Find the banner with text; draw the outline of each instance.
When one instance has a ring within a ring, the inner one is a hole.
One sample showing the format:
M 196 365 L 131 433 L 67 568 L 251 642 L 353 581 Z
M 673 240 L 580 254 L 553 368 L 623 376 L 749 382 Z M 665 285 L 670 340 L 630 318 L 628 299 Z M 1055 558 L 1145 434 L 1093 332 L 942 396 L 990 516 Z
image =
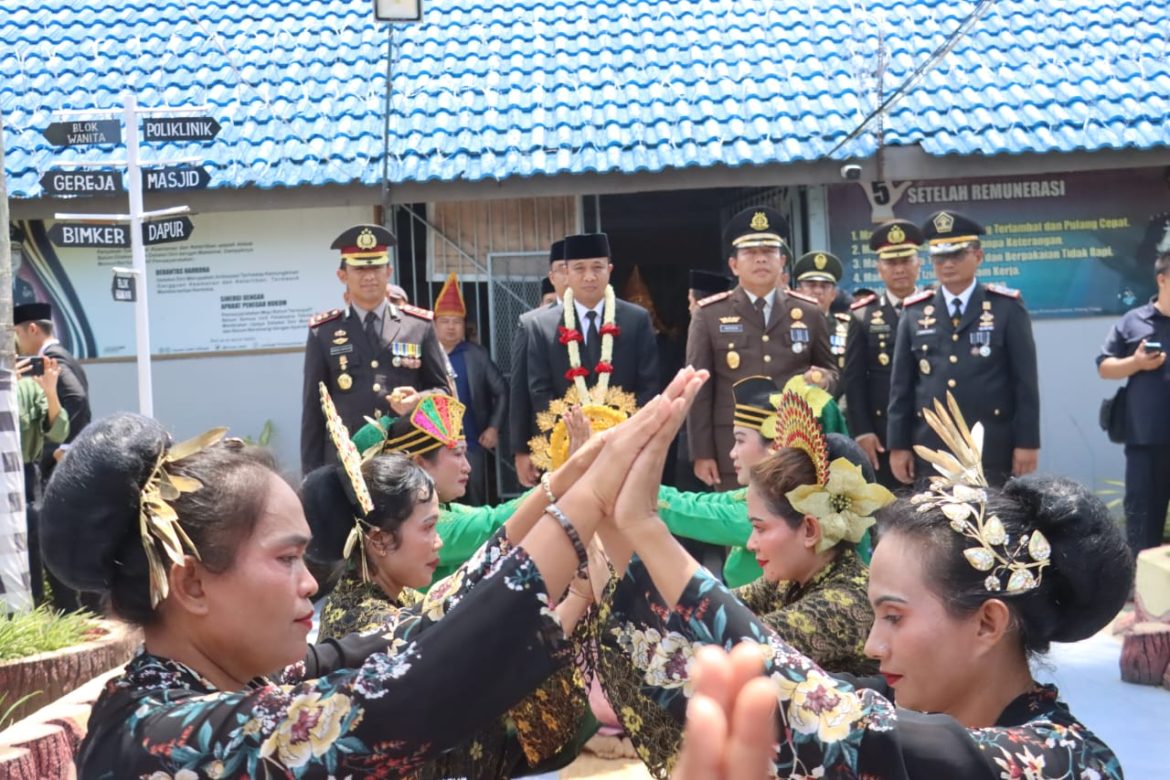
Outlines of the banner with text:
M 846 265 L 845 289 L 880 288 L 875 255 L 867 246 L 874 224 L 894 216 L 923 224 L 931 212 L 954 209 L 980 222 L 988 230 L 982 241 L 985 259 L 978 273 L 979 281 L 998 283 L 1021 290 L 1031 314 L 1042 317 L 1074 317 L 1119 314 L 1148 299 L 1155 291 L 1152 266 L 1160 245 L 1170 250 L 1170 189 L 1164 169 L 1137 169 L 988 179 L 833 185 L 829 192 L 830 248 Z M 922 282 L 934 282 L 933 270 L 923 250 Z
M 343 286 L 335 277 L 339 257 L 328 245 L 347 227 L 372 220 L 371 206 L 199 214 L 189 217 L 194 227 L 189 240 L 146 247 L 152 352 L 159 355 L 240 350 L 261 350 L 304 346 L 308 319 L 316 311 L 342 306 Z M 131 266 L 129 248 L 59 248 L 50 239 L 53 220 L 16 222 L 22 262 L 14 271 L 14 303 L 49 301 L 54 306 L 54 324 L 64 343 L 79 357 L 95 358 L 135 355 L 134 306 L 115 301 L 113 268 Z

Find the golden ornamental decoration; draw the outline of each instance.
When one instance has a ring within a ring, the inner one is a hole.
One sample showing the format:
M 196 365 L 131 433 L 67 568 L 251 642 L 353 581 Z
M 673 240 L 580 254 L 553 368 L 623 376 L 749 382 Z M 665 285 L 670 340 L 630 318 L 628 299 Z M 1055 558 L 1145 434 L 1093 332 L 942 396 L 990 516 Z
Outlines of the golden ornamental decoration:
M 897 244 L 905 242 L 905 234 L 902 228 L 898 225 L 894 225 L 889 229 L 887 236 L 888 242 L 892 244 Z
M 537 414 L 536 421 L 541 434 L 531 438 L 528 444 L 533 464 L 544 471 L 553 471 L 561 466 L 569 457 L 569 436 L 563 418 L 570 408 L 580 403 L 576 385 L 571 385 L 562 398 L 553 400 L 547 410 Z M 617 425 L 637 411 L 637 403 L 634 395 L 616 386 L 608 386 L 602 403 L 586 403 L 581 410 L 590 423 L 591 429 L 595 434 Z
M 939 233 L 949 233 L 953 227 L 954 221 L 953 217 L 948 213 L 944 211 L 936 215 L 932 221 L 934 226 Z
M 771 228 L 766 215 L 764 211 L 758 211 L 754 213 L 749 225 L 752 230 L 761 231 Z
M 932 476 L 930 489 L 911 497 L 919 512 L 938 508 L 949 522 L 951 529 L 976 543 L 962 552 L 967 561 L 978 572 L 988 572 L 983 585 L 990 592 L 1021 593 L 1039 586 L 1043 570 L 1050 564 L 1051 548 L 1046 538 L 1038 529 L 1014 539 L 1008 534 L 1001 520 L 995 515 L 987 516 L 987 483 L 981 463 L 983 434 L 983 425 L 979 423 L 969 429 L 952 394 L 948 391 L 946 407 L 936 398 L 933 409 L 923 409 L 924 418 L 950 451 L 932 450 L 920 445 L 913 447 L 916 453 L 934 466 L 939 475 Z
M 377 240 L 372 231 L 367 228 L 361 231 L 358 236 L 355 243 L 358 248 L 361 249 L 366 250 L 374 248 L 377 244 Z
M 183 565 L 185 558 L 185 548 L 198 560 L 199 552 L 181 526 L 178 515 L 169 502 L 176 500 L 184 493 L 191 493 L 204 487 L 199 480 L 172 473 L 166 468 L 219 442 L 226 434 L 227 428 L 219 427 L 165 449 L 156 463 L 140 494 L 139 530 L 148 564 L 151 606 L 155 607 L 169 594 L 169 575 L 164 562 L 174 565 Z
M 814 263 L 815 267 L 819 270 L 823 270 L 827 264 L 827 259 L 824 253 L 818 253 L 814 258 Z

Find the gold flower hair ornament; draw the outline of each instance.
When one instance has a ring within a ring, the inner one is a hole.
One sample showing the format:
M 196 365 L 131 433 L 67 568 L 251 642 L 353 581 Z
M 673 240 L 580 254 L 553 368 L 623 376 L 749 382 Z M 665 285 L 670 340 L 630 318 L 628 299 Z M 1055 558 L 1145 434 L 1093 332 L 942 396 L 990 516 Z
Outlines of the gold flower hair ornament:
M 823 484 L 803 485 L 788 492 L 786 498 L 796 511 L 817 517 L 823 534 L 816 547 L 816 552 L 825 552 L 843 539 L 855 544 L 861 541 L 866 531 L 875 521 L 872 514 L 896 500 L 894 495 L 882 485 L 867 483 L 861 468 L 844 457 L 839 457 L 829 465 L 828 478 Z
M 373 499 L 361 473 L 362 458 L 352 441 L 348 431 L 338 413 L 324 382 L 318 382 L 322 410 L 325 418 L 327 431 L 334 446 L 355 502 L 354 508 L 358 510 L 354 517 L 354 523 L 343 546 L 343 559 L 348 561 L 355 547 L 359 550 L 359 565 L 363 583 L 369 581 L 369 575 L 364 546 L 365 531 L 370 525 L 363 520 L 374 508 Z
M 152 609 L 169 594 L 168 573 L 164 563 L 183 565 L 185 548 L 197 559 L 201 559 L 199 552 L 182 527 L 177 513 L 169 502 L 176 500 L 184 493 L 190 493 L 202 488 L 202 483 L 196 479 L 172 473 L 167 467 L 191 456 L 218 442 L 226 435 L 227 428 L 213 428 L 198 436 L 166 448 L 159 457 L 140 494 L 140 535 L 147 560 Z
M 529 448 L 533 464 L 546 471 L 552 471 L 559 467 L 569 458 L 569 440 L 568 431 L 563 419 L 571 407 L 579 403 L 579 391 L 576 385 L 570 385 L 564 396 L 551 402 L 547 410 L 537 415 L 537 425 L 542 434 L 529 439 Z M 615 426 L 633 414 L 638 408 L 635 396 L 615 386 L 610 386 L 605 389 L 604 403 L 587 402 L 582 408 L 582 412 L 589 421 L 592 432 L 598 433 Z
M 948 392 L 946 408 L 936 398 L 933 410 L 924 408 L 924 418 L 950 451 L 932 450 L 920 445 L 914 447 L 916 453 L 934 466 L 941 476 L 932 476 L 930 489 L 911 498 L 920 513 L 938 508 L 948 520 L 951 529 L 976 543 L 962 552 L 968 563 L 979 572 L 988 572 L 983 585 L 990 592 L 1020 593 L 1038 587 L 1043 570 L 1050 564 L 1051 549 L 1047 538 L 1037 530 L 1013 540 L 997 515 L 987 516 L 987 483 L 981 464 L 983 429 L 980 423 L 969 429 L 952 394 Z

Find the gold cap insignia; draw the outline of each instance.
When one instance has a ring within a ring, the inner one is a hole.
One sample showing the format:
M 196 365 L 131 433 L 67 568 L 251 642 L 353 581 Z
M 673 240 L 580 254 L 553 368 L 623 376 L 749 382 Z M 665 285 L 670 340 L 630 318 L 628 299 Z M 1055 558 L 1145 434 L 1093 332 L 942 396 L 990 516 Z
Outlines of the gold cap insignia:
M 354 244 L 360 249 L 366 250 L 371 249 L 377 245 L 377 240 L 371 231 L 368 228 L 361 231 L 358 236 Z
M 905 238 L 905 234 L 902 228 L 898 225 L 894 225 L 889 231 L 887 235 L 887 239 L 889 243 L 896 244 L 904 242 Z
M 953 217 L 948 212 L 940 212 L 932 221 L 934 226 L 939 233 L 947 233 L 952 230 L 954 223 Z
M 827 259 L 824 253 L 818 253 L 814 258 L 814 263 L 815 267 L 819 270 L 823 270 L 827 264 Z
M 754 213 L 750 223 L 750 228 L 757 231 L 760 231 L 769 229 L 770 225 L 764 212 L 762 210 Z

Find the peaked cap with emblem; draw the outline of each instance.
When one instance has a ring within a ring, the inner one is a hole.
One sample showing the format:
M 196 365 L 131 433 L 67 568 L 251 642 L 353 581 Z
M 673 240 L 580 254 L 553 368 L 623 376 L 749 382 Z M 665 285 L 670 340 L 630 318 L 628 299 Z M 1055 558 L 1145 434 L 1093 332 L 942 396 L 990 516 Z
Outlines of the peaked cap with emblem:
M 690 289 L 696 293 L 696 297 L 704 297 L 726 291 L 732 287 L 731 279 L 724 275 L 703 270 L 691 269 L 690 274 Z
M 869 245 L 870 249 L 877 252 L 880 259 L 887 260 L 893 260 L 912 257 L 916 255 L 919 247 L 925 241 L 922 230 L 911 221 L 902 219 L 895 219 L 882 223 L 871 235 Z
M 733 387 L 735 405 L 734 416 L 734 425 L 759 430 L 767 419 L 775 414 L 776 408 L 771 399 L 781 391 L 769 377 L 758 375 L 744 378 L 736 382 Z
M 813 251 L 805 254 L 798 259 L 793 268 L 793 278 L 797 281 L 826 281 L 837 284 L 843 275 L 843 265 L 840 259 L 830 253 L 822 251 Z
M 731 218 L 724 231 L 724 241 L 732 254 L 740 248 L 759 247 L 764 246 L 786 248 L 788 237 L 788 223 L 780 213 L 773 209 L 765 206 L 754 206 L 741 211 Z
M 353 267 L 366 267 L 386 265 L 389 263 L 389 248 L 396 245 L 395 237 L 383 226 L 366 224 L 351 227 L 338 236 L 331 245 L 332 249 L 340 250 L 342 261 L 347 265 Z
M 564 248 L 565 242 L 563 239 L 553 242 L 550 247 L 549 258 L 549 264 L 564 260 Z
M 970 218 L 957 212 L 944 210 L 936 212 L 928 217 L 923 227 L 923 235 L 929 245 L 931 255 L 949 254 L 961 251 L 977 240 L 986 232 L 982 225 Z
M 610 248 L 607 233 L 592 233 L 567 236 L 564 240 L 563 245 L 564 255 L 563 259 L 567 261 L 610 257 Z
M 467 315 L 467 311 L 459 280 L 455 272 L 450 272 L 435 301 L 433 312 L 435 316 L 457 316 L 464 319 Z

